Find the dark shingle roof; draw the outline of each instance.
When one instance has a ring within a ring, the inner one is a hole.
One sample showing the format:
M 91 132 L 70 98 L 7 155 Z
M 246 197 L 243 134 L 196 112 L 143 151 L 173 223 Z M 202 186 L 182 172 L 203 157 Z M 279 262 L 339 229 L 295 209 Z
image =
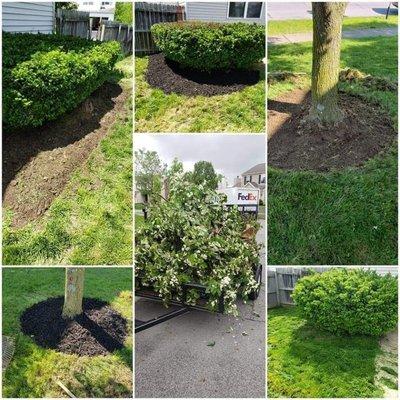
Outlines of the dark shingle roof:
M 258 164 L 246 171 L 242 173 L 242 175 L 246 175 L 261 174 L 265 174 L 265 163 L 261 163 L 259 164 Z

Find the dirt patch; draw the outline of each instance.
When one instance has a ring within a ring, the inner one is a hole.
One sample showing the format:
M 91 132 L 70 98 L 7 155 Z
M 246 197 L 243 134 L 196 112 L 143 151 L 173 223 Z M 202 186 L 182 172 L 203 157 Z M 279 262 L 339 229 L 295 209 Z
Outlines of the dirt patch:
M 119 85 L 108 83 L 98 89 L 83 103 L 70 113 L 53 122 L 36 129 L 10 133 L 3 131 L 3 176 L 2 180 L 3 204 L 6 208 L 14 212 L 12 223 L 14 227 L 20 227 L 42 216 L 49 207 L 56 196 L 60 194 L 70 179 L 72 173 L 84 163 L 92 151 L 105 136 L 118 115 L 123 111 L 125 101 L 129 94 L 121 89 Z
M 260 72 L 257 70 L 232 70 L 228 72 L 222 71 L 215 71 L 212 73 L 208 73 L 181 68 L 178 64 L 170 60 L 166 60 L 163 54 L 150 55 L 146 75 L 146 79 L 150 86 L 161 89 L 164 93 L 168 94 L 175 93 L 187 96 L 210 96 L 227 94 L 239 91 L 258 82 L 260 78 Z
M 62 318 L 63 297 L 51 298 L 40 302 L 25 310 L 20 319 L 22 332 L 32 338 L 37 345 L 56 350 L 64 353 L 85 356 L 106 355 L 124 347 L 124 341 L 127 335 L 127 321 L 118 313 L 111 308 L 106 302 L 95 299 L 85 298 L 83 302 L 83 313 L 71 321 Z
M 274 100 L 268 100 L 268 165 L 284 169 L 326 171 L 353 166 L 360 166 L 367 160 L 386 149 L 392 144 L 396 137 L 390 118 L 379 107 L 370 104 L 357 97 L 341 93 L 339 101 L 341 109 L 345 111 L 344 121 L 333 127 L 325 127 L 303 122 L 309 111 L 311 99 L 310 93 L 306 90 L 297 89 Z

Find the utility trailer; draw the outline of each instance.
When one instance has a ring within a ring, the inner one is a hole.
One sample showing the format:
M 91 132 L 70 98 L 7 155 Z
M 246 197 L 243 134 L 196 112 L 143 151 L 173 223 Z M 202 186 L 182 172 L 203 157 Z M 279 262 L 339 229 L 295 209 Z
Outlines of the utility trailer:
M 160 324 L 174 318 L 185 314 L 193 310 L 204 311 L 210 312 L 205 305 L 207 298 L 206 287 L 199 284 L 185 284 L 183 287 L 183 299 L 180 301 L 173 300 L 170 304 L 178 307 L 177 309 L 163 314 L 154 318 L 145 321 L 137 319 L 135 319 L 135 334 Z M 135 290 L 135 296 L 162 302 L 162 301 L 155 291 L 141 286 L 140 278 L 136 278 L 137 287 Z M 260 292 L 262 281 L 262 266 L 261 264 L 253 268 L 253 271 L 255 279 L 259 285 L 256 290 L 249 294 L 249 299 L 255 301 L 258 297 Z M 198 291 L 200 296 L 198 304 L 194 305 L 187 305 L 185 300 L 187 291 L 194 289 Z M 218 305 L 218 313 L 224 313 L 224 308 L 223 295 L 221 295 Z

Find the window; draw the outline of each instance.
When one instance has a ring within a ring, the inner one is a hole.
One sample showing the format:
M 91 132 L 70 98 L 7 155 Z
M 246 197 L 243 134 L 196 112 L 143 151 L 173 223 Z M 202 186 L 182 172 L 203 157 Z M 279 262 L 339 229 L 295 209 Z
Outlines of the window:
M 229 5 L 229 18 L 243 18 L 244 16 L 246 2 L 230 2 Z
M 252 19 L 256 18 L 256 19 L 261 17 L 262 6 L 262 2 L 229 2 L 228 13 L 228 18 L 245 18 Z
M 248 2 L 247 7 L 246 19 L 247 18 L 260 18 L 261 14 L 262 4 L 262 2 Z

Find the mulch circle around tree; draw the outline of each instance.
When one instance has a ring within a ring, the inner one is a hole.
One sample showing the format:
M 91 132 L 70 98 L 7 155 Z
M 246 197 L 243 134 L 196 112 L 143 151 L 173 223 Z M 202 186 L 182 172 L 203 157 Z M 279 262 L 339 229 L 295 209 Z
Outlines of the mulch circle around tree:
M 312 170 L 321 172 L 341 169 L 347 167 L 357 167 L 362 165 L 369 159 L 381 152 L 388 149 L 397 136 L 389 117 L 378 106 L 372 105 L 358 97 L 343 93 L 339 94 L 339 106 L 345 113 L 344 121 L 335 126 L 327 127 L 308 122 L 304 122 L 309 112 L 311 97 L 309 90 L 296 89 L 274 100 L 268 100 L 268 165 L 286 170 Z
M 150 86 L 161 89 L 164 93 L 169 94 L 173 93 L 180 94 L 187 96 L 211 96 L 227 94 L 239 91 L 258 82 L 260 78 L 260 74 L 258 70 L 244 70 L 216 71 L 209 73 L 182 68 L 176 63 L 170 60 L 166 60 L 163 54 L 149 55 L 148 68 L 146 74 L 146 79 Z
M 49 299 L 38 303 L 25 310 L 20 319 L 22 332 L 32 338 L 37 345 L 69 354 L 76 354 L 80 356 L 87 356 L 106 355 L 124 347 L 124 341 L 127 335 L 127 321 L 104 301 L 88 298 L 83 299 L 83 313 L 72 320 L 62 319 L 63 296 Z

